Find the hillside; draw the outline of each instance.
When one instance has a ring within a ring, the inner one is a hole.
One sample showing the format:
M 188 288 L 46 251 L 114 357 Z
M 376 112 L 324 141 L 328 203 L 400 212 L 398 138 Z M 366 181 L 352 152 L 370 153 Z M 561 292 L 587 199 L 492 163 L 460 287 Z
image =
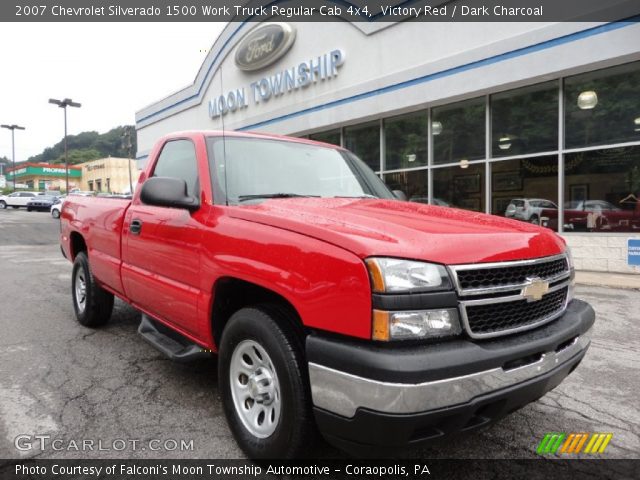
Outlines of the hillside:
M 96 159 L 110 156 L 115 157 L 127 157 L 130 153 L 133 157 L 136 151 L 136 137 L 134 128 L 130 127 L 132 133 L 131 138 L 132 147 L 129 154 L 126 148 L 123 148 L 123 140 L 122 136 L 127 126 L 119 126 L 103 134 L 93 131 L 83 132 L 78 135 L 68 135 L 68 156 L 69 164 L 76 164 Z M 31 157 L 26 160 L 29 162 L 64 163 L 64 139 L 50 147 L 46 148 L 42 153 Z

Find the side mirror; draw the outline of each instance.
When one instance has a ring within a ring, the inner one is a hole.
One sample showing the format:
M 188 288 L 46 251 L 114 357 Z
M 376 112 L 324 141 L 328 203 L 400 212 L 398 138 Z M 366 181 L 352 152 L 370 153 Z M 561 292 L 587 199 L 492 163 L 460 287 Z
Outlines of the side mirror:
M 140 198 L 143 203 L 150 205 L 174 208 L 186 209 L 192 211 L 198 209 L 200 205 L 197 198 L 188 195 L 186 182 L 182 179 L 167 177 L 151 177 L 144 182 L 141 191 Z
M 393 190 L 392 192 L 396 198 L 402 201 L 408 201 L 408 197 L 407 196 L 402 190 Z

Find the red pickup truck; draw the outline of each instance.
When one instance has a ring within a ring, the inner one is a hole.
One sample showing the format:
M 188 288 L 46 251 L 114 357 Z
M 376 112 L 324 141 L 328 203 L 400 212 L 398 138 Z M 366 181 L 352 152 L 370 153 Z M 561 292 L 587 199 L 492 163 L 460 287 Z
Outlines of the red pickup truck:
M 139 334 L 171 358 L 180 362 L 217 352 L 219 387 L 229 425 L 238 443 L 250 457 L 287 458 L 304 455 L 317 430 L 334 445 L 356 453 L 383 447 L 385 454 L 408 445 L 482 427 L 534 401 L 559 384 L 584 358 L 595 316 L 589 304 L 573 298 L 574 274 L 570 253 L 561 238 L 548 229 L 495 216 L 399 200 L 363 162 L 343 148 L 300 139 L 240 133 L 184 132 L 162 138 L 153 150 L 132 199 L 68 197 L 61 214 L 61 245 L 64 256 L 73 262 L 72 297 L 78 322 L 92 328 L 108 322 L 115 295 L 142 312 Z

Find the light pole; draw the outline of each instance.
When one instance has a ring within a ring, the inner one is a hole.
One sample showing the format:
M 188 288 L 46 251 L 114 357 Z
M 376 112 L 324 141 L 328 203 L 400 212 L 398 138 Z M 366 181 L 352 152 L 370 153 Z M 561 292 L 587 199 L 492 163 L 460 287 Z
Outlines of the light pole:
M 130 165 L 131 159 L 131 151 L 132 147 L 130 126 L 126 126 L 123 134 L 122 135 L 122 147 L 127 150 L 128 170 L 129 175 L 130 195 L 134 196 L 133 195 L 132 181 L 131 164 Z
M 5 128 L 11 130 L 12 134 L 12 159 L 13 167 L 12 171 L 13 183 L 13 191 L 16 192 L 16 183 L 15 160 L 15 141 L 14 134 L 15 130 L 25 130 L 25 128 L 14 124 L 12 125 L 4 125 L 3 123 L 0 127 Z
M 63 99 L 65 100 L 49 99 L 49 103 L 57 105 L 59 107 L 64 109 L 64 139 L 65 161 L 65 175 L 66 193 L 69 194 L 68 164 L 67 141 L 67 112 L 66 110 L 67 106 L 75 107 L 79 108 L 82 104 L 75 102 L 68 98 Z

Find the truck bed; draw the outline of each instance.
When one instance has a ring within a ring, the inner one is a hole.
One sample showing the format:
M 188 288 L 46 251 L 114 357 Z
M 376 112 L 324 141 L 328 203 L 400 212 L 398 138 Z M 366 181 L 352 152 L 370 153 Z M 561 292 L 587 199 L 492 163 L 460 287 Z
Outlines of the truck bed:
M 74 230 L 81 233 L 88 248 L 88 252 L 91 258 L 91 266 L 94 276 L 105 286 L 121 296 L 124 292 L 120 276 L 122 241 L 122 227 L 125 213 L 131 202 L 130 198 L 102 196 L 98 197 L 78 196 L 70 195 L 65 201 L 61 214 L 61 244 L 67 258 L 73 258 L 73 239 L 70 232 Z

